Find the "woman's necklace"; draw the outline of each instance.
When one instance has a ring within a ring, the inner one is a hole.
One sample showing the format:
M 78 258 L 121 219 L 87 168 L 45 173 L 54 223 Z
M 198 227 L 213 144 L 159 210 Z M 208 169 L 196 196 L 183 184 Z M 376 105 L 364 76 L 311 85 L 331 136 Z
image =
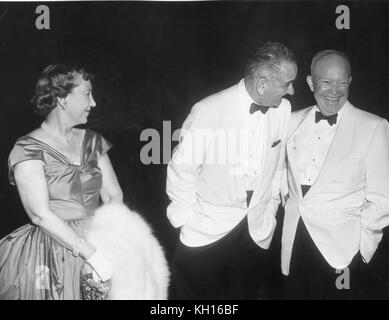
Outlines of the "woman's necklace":
M 73 130 L 68 131 L 65 135 L 66 136 L 61 135 L 54 130 L 49 127 L 45 121 L 43 121 L 41 125 L 41 128 L 46 131 L 54 137 L 65 143 L 65 144 L 72 139 L 74 135 L 72 131 Z

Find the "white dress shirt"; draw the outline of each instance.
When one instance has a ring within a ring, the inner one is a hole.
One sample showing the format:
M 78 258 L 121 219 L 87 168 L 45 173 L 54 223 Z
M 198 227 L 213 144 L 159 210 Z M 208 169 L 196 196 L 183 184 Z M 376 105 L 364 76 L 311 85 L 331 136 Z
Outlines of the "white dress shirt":
M 304 125 L 304 132 L 310 132 L 299 137 L 298 154 L 299 154 L 298 167 L 300 181 L 302 185 L 313 185 L 317 180 L 326 158 L 335 133 L 342 114 L 342 108 L 338 113 L 337 122 L 331 126 L 326 120 L 321 120 L 315 124 L 315 115 L 319 108 L 315 105 L 306 117 Z

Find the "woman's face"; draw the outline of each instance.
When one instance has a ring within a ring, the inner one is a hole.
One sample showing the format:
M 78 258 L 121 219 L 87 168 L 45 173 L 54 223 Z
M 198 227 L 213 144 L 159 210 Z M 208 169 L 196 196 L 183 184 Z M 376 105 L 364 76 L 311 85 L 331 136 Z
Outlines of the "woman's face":
M 87 118 L 90 112 L 91 108 L 95 107 L 96 105 L 95 101 L 92 95 L 92 86 L 89 80 L 84 80 L 81 74 L 76 74 L 75 81 L 76 85 L 69 94 L 65 97 L 65 109 L 68 115 L 75 124 L 83 124 L 87 122 Z

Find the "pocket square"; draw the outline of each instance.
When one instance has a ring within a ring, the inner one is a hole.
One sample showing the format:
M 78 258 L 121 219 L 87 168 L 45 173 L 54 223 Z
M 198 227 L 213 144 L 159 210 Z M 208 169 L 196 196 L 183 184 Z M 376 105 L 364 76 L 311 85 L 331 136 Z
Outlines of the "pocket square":
M 273 143 L 271 146 L 271 148 L 273 148 L 278 145 L 281 141 L 281 139 L 278 140 L 274 142 Z

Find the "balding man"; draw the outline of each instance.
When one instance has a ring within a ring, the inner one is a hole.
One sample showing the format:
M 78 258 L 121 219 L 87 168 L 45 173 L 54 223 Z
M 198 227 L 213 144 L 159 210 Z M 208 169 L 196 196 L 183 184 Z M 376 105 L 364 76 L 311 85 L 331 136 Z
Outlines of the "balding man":
M 286 298 L 309 299 L 334 299 L 353 298 L 359 282 L 358 270 L 362 262 L 369 263 L 382 237 L 382 229 L 389 224 L 389 125 L 385 119 L 356 108 L 347 100 L 351 81 L 351 71 L 349 59 L 344 53 L 333 50 L 324 50 L 314 56 L 307 81 L 316 101 L 316 105 L 293 113 L 289 125 L 287 145 L 287 178 L 289 197 L 286 204 L 282 241 L 282 273 L 288 276 L 286 283 Z

